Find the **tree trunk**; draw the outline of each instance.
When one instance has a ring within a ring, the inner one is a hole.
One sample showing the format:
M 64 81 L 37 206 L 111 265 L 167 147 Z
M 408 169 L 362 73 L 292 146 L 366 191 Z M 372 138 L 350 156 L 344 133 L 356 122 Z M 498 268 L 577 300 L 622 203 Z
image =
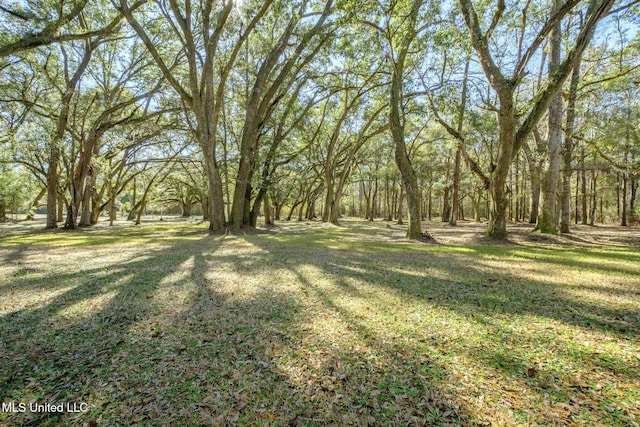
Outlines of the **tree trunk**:
M 182 216 L 183 218 L 187 218 L 191 216 L 191 212 L 192 204 L 190 200 L 183 200 L 181 203 L 182 213 L 181 217 Z
M 298 214 L 298 221 L 302 221 L 304 218 L 304 209 L 306 204 L 308 200 L 308 195 L 307 196 L 300 204 L 300 206 Z
M 82 200 L 82 205 L 79 226 L 91 226 L 91 204 L 92 196 L 94 185 L 94 176 L 91 172 L 87 177 L 87 183 L 85 184 L 83 197 Z
M 325 184 L 326 188 L 325 201 L 323 210 L 322 215 L 322 222 L 331 222 L 331 208 L 334 202 L 335 197 L 334 192 L 333 176 L 333 172 L 331 169 L 330 163 L 325 164 Z
M 621 214 L 621 226 L 628 226 L 627 215 L 627 192 L 628 176 L 627 172 L 622 172 L 622 184 L 621 207 L 622 205 Z
M 47 175 L 47 216 L 46 229 L 53 229 L 57 228 L 57 221 L 58 219 L 56 207 L 56 203 L 58 198 L 58 194 L 57 190 L 59 177 L 57 171 L 59 159 L 59 149 L 57 145 L 52 145 L 50 149 L 49 164 Z
M 270 198 L 268 194 L 263 195 L 265 225 L 272 225 L 273 223 L 272 217 L 271 214 L 271 207 Z
M 46 194 L 47 190 L 46 188 L 43 188 L 34 199 L 29 208 L 25 220 L 29 221 L 34 219 L 34 215 L 39 205 L 41 200 L 44 196 Z
M 387 221 L 392 221 L 391 200 L 390 182 L 389 184 L 390 179 L 388 175 L 385 175 L 384 196 L 385 194 L 385 208 L 384 217 L 385 217 Z
M 219 170 L 216 165 L 213 153 L 209 153 L 209 150 L 204 150 L 204 145 L 209 145 L 209 141 L 204 141 L 201 145 L 205 154 L 205 167 L 207 175 L 209 195 L 208 194 L 209 204 L 209 230 L 213 232 L 219 232 L 225 229 L 225 220 L 224 203 L 222 183 Z
M 393 64 L 390 99 L 389 124 L 395 148 L 395 160 L 400 172 L 407 199 L 407 206 L 409 223 L 407 231 L 407 239 L 419 239 L 423 238 L 421 226 L 421 194 L 416 175 L 409 158 L 406 147 L 404 131 L 404 115 L 402 106 L 403 98 L 402 99 L 405 65 L 406 58 L 410 44 L 416 34 L 415 26 L 421 1 L 414 0 L 409 17 L 408 29 L 397 56 L 397 60 Z
M 141 223 L 141 218 L 143 214 L 146 207 L 146 197 L 143 196 L 143 198 L 141 201 L 140 206 L 138 210 L 136 218 L 135 225 L 140 225 Z
M 295 209 L 303 203 L 303 200 L 296 200 L 291 206 L 291 207 L 287 216 L 286 221 L 291 221 L 293 215 L 295 211 Z
M 377 201 L 378 197 L 377 198 L 378 192 L 378 181 L 377 176 L 376 176 L 374 184 L 374 189 L 373 193 L 371 197 L 371 210 L 369 219 L 370 221 L 374 221 L 374 217 L 377 216 L 377 212 L 378 210 L 376 206 Z
M 202 195 L 201 205 L 202 207 L 203 217 L 203 221 L 209 221 L 211 213 L 211 210 L 209 201 L 209 197 L 206 195 Z
M 637 224 L 636 210 L 635 203 L 636 205 L 637 185 L 637 179 L 634 175 L 630 179 L 631 184 L 631 188 L 629 206 L 629 215 L 631 224 Z
M 433 194 L 432 188 L 433 186 L 432 182 L 430 182 L 428 188 L 427 212 L 427 218 L 430 222 L 431 221 L 433 216 L 432 212 Z
M 401 185 L 398 197 L 397 206 L 396 216 L 398 225 L 402 225 L 404 224 L 403 219 L 403 212 L 404 190 L 404 186 Z
M 127 218 L 128 222 L 129 221 L 133 220 L 135 218 L 135 214 L 137 203 L 137 191 L 136 178 L 134 177 L 132 181 L 132 190 L 130 202 L 130 209 Z M 203 207 L 203 213 L 205 210 L 203 205 Z
M 530 210 L 529 221 L 530 224 L 536 224 L 537 222 L 539 211 L 539 206 L 541 191 L 541 171 L 539 163 L 534 159 L 536 158 L 528 159 L 529 170 L 531 190 Z
M 538 219 L 535 229 L 543 233 L 557 233 L 557 202 L 558 198 L 557 193 L 560 172 L 562 141 L 562 112 L 563 106 L 562 95 L 559 90 L 552 99 L 548 112 L 548 136 L 547 165 L 542 182 L 542 193 L 543 201 L 541 214 Z M 559 23 L 552 31 L 551 35 L 549 60 L 548 69 L 549 76 L 553 75 L 560 64 L 561 34 L 561 29 Z M 554 0 L 554 10 L 557 11 L 561 5 L 558 0 Z
M 477 198 L 473 200 L 474 212 L 474 221 L 478 223 L 482 222 L 481 221 L 481 205 L 482 199 L 480 191 L 478 191 L 477 194 Z
M 64 219 L 64 205 L 65 205 L 63 196 L 62 195 L 58 195 L 57 200 L 56 211 L 56 218 L 57 222 L 62 222 Z
M 452 204 L 451 214 L 449 222 L 450 225 L 457 225 L 457 220 L 459 216 L 460 202 L 460 196 L 459 192 L 461 175 L 461 162 L 462 148 L 458 145 L 456 152 L 454 167 L 453 185 Z M 460 110 L 459 110 L 457 131 L 460 135 L 463 129 L 464 115 L 466 108 L 467 88 L 467 84 L 470 61 L 470 56 L 468 56 L 465 65 L 463 79 Z
M 109 225 L 113 227 L 115 220 L 117 220 L 117 213 L 115 199 L 115 194 L 112 194 L 110 198 L 109 205 L 109 217 L 110 221 Z
M 451 215 L 450 191 L 450 186 L 446 186 L 444 189 L 443 193 L 442 204 L 441 221 L 446 223 L 449 219 Z
M 587 183 L 585 163 L 585 154 L 584 147 L 581 151 L 580 161 L 581 181 L 581 194 L 582 216 L 582 224 L 586 225 L 588 224 L 587 195 Z
M 365 185 L 364 180 L 360 180 L 360 191 L 363 195 L 365 199 L 365 209 L 364 218 L 365 220 L 369 219 L 369 218 L 371 214 L 371 187 L 370 184 L 368 188 Z
M 127 219 L 129 221 L 136 219 L 137 213 L 141 203 L 141 200 L 138 200 L 136 203 L 131 206 Z M 94 209 L 92 210 L 97 210 L 95 206 L 95 201 L 94 203 Z M 92 218 L 92 224 L 96 224 L 95 223 Z
M 575 126 L 575 111 L 580 73 L 581 60 L 578 60 L 574 67 L 571 78 L 567 106 L 565 132 L 563 158 L 564 171 L 563 175 L 560 210 L 561 214 L 560 229 L 561 233 L 569 233 L 571 202 L 571 184 L 573 148 L 574 150 L 573 134 Z M 579 203 L 576 197 L 576 206 Z
M 340 202 L 342 195 L 341 190 L 342 189 L 338 188 L 335 193 L 333 200 L 329 207 L 329 221 L 334 224 L 339 225 L 339 218 L 341 214 L 340 209 Z
M 500 143 L 498 152 L 497 163 L 492 173 L 489 188 L 489 193 L 491 197 L 489 203 L 490 208 L 487 235 L 501 240 L 507 236 L 507 221 L 508 193 L 506 187 L 506 183 L 513 157 L 514 146 L 513 141 L 515 137 L 515 128 L 517 121 L 513 104 L 510 98 L 503 98 L 501 106 L 501 119 L 499 125 L 499 130 L 500 134 L 499 139 Z
M 506 228 L 507 222 L 506 215 L 507 217 L 508 195 L 505 188 L 506 179 L 496 174 L 492 180 L 490 188 L 491 199 L 490 204 L 489 222 L 487 234 L 491 237 L 501 239 L 507 237 L 507 232 Z
M 597 207 L 597 181 L 598 175 L 595 170 L 592 171 L 591 188 L 591 212 L 590 216 L 589 225 L 594 226 L 596 217 Z M 602 213 L 601 215 L 601 221 L 603 220 Z
M 274 204 L 274 220 L 277 221 L 281 221 L 282 209 L 286 200 L 287 199 L 285 199 Z

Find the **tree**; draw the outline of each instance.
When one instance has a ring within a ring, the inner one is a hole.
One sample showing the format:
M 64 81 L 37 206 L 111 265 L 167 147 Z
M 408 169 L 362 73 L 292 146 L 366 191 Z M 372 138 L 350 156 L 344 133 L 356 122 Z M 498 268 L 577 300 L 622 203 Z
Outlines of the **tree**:
M 95 37 L 102 37 L 117 31 L 123 18 L 121 14 L 111 15 L 98 3 L 96 11 L 88 0 L 67 1 L 63 0 L 46 0 L 44 1 L 31 1 L 20 3 L 14 6 L 0 6 L 0 22 L 6 23 L 0 31 L 0 58 L 18 54 L 25 51 L 53 44 L 74 41 L 86 40 Z M 73 27 L 68 24 L 79 19 L 85 20 L 87 16 L 92 16 L 94 21 L 99 21 L 99 28 Z M 129 8 L 134 11 L 148 0 L 139 0 Z
M 558 216 L 557 203 L 558 199 L 557 192 L 560 173 L 561 159 L 563 104 L 561 90 L 558 90 L 551 99 L 548 112 L 547 165 L 543 175 L 542 186 L 542 192 L 543 200 L 541 213 L 538 217 L 535 230 L 545 233 L 557 233 Z M 549 47 L 548 74 L 550 78 L 557 72 L 560 64 L 562 30 L 558 21 L 551 32 Z M 562 5 L 559 0 L 553 0 L 552 14 L 558 13 Z M 580 56 L 578 56 L 572 67 L 579 66 Z
M 68 171 L 68 208 L 65 228 L 77 228 L 81 203 L 83 214 L 79 225 L 90 226 L 90 203 L 95 183 L 95 169 L 94 158 L 103 155 L 102 148 L 104 138 L 137 126 L 144 129 L 141 125 L 146 122 L 156 120 L 155 126 L 161 127 L 159 119 L 172 109 L 172 105 L 164 105 L 157 95 L 162 86 L 163 79 L 150 72 L 151 63 L 146 52 L 136 43 L 121 44 L 116 40 L 103 43 L 95 49 L 93 56 L 95 62 L 89 66 L 87 79 L 93 90 L 75 97 L 72 121 L 69 131 L 71 135 L 71 149 L 65 161 L 65 165 Z M 117 53 L 126 47 L 130 50 L 131 56 L 124 59 L 117 59 Z M 130 149 L 129 144 L 123 141 L 121 145 L 123 150 Z M 107 154 L 107 164 L 114 156 L 112 152 Z
M 330 38 L 335 23 L 326 22 L 336 9 L 333 0 L 316 3 L 304 0 L 298 5 L 292 5 L 292 10 L 288 12 L 289 19 L 283 30 L 261 58 L 245 107 L 245 114 L 239 151 L 240 156 L 232 203 L 230 223 L 233 228 L 239 228 L 244 225 L 250 225 L 251 221 L 250 207 L 251 191 L 247 191 L 253 174 L 256 169 L 255 158 L 258 151 L 261 133 L 265 124 L 278 104 L 297 80 L 301 73 L 319 52 L 322 47 Z M 315 22 L 308 23 L 309 17 L 318 16 Z
M 607 15 L 613 4 L 613 0 L 599 0 L 591 3 L 587 11 L 585 24 L 577 36 L 573 46 L 564 59 L 555 68 L 555 72 L 548 77 L 544 85 L 531 99 L 525 110 L 518 108 L 515 97 L 516 91 L 523 82 L 527 71 L 527 67 L 545 39 L 570 11 L 574 10 L 579 3 L 577 0 L 570 0 L 553 12 L 538 28 L 528 47 L 524 50 L 523 41 L 526 25 L 526 13 L 523 22 L 515 64 L 510 75 L 505 74 L 505 67 L 495 60 L 496 53 L 492 51 L 491 39 L 503 16 L 506 8 L 505 2 L 500 1 L 487 29 L 482 31 L 480 18 L 471 0 L 460 0 L 459 4 L 467 27 L 469 31 L 470 39 L 488 83 L 497 94 L 499 105 L 495 106 L 499 127 L 499 144 L 495 170 L 491 173 L 489 189 L 491 197 L 491 207 L 490 218 L 487 232 L 490 237 L 502 238 L 506 236 L 507 214 L 507 193 L 506 182 L 511 164 L 524 143 L 547 110 L 552 100 L 559 90 L 587 46 L 600 20 Z
M 413 0 L 406 11 L 397 10 L 398 17 L 404 24 L 395 37 L 389 36 L 389 55 L 391 70 L 389 123 L 395 149 L 395 160 L 400 172 L 407 200 L 409 223 L 407 233 L 407 238 L 414 239 L 431 238 L 428 234 L 422 232 L 421 223 L 421 207 L 422 199 L 417 177 L 408 155 L 404 132 L 406 119 L 404 112 L 404 102 L 406 101 L 403 88 L 407 63 L 407 57 L 411 45 L 418 35 L 417 23 L 422 0 Z M 399 3 L 395 6 L 399 9 Z
M 158 34 L 151 34 L 147 29 L 153 29 L 153 25 L 142 25 L 133 13 L 133 7 L 128 5 L 127 0 L 113 0 L 114 4 L 123 14 L 136 33 L 143 42 L 166 79 L 180 97 L 194 137 L 203 153 L 208 182 L 209 200 L 209 230 L 220 231 L 225 228 L 225 216 L 222 181 L 216 153 L 219 115 L 222 107 L 225 84 L 241 48 L 260 19 L 267 11 L 272 1 L 265 1 L 242 30 L 237 38 L 231 41 L 231 47 L 222 61 L 218 56 L 222 54 L 221 40 L 225 26 L 229 20 L 234 7 L 233 0 L 224 1 L 221 10 L 216 10 L 214 0 L 206 0 L 194 9 L 190 0 L 186 0 L 182 9 L 176 1 L 163 0 L 156 3 L 157 9 L 145 10 L 145 16 L 150 22 L 160 16 L 170 30 L 173 37 L 170 42 L 175 50 L 167 49 L 162 53 L 162 40 Z M 175 70 L 179 63 L 176 59 L 183 57 L 187 63 L 183 75 Z

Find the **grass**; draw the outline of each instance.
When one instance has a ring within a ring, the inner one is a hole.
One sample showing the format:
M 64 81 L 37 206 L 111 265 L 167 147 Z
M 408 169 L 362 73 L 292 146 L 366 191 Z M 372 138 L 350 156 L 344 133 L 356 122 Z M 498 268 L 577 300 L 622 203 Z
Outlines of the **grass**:
M 613 241 L 587 245 L 588 236 L 577 233 L 567 242 L 545 241 L 523 235 L 506 245 L 475 238 L 460 244 L 448 242 L 445 227 L 433 234 L 446 244 L 430 245 L 405 242 L 400 227 L 351 220 L 339 227 L 300 223 L 285 224 L 262 234 L 209 237 L 203 225 L 174 223 L 91 232 L 61 233 L 30 233 L 0 237 L 0 402 L 88 403 L 87 413 L 0 413 L 0 425 L 450 425 L 638 425 L 640 393 L 640 247 Z

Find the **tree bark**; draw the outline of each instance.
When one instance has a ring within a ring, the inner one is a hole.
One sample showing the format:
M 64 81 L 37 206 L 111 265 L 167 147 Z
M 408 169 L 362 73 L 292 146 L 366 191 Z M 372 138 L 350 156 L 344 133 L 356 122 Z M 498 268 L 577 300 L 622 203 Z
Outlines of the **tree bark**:
M 58 173 L 57 171 L 60 153 L 58 145 L 54 143 L 50 148 L 47 176 L 47 216 L 46 229 L 53 229 L 57 228 L 58 213 L 56 207 L 56 203 L 58 199 Z M 59 121 L 58 130 L 61 126 Z
M 628 226 L 628 220 L 627 222 L 628 213 L 627 209 L 628 203 L 627 205 L 628 188 L 627 190 L 628 182 L 628 174 L 625 170 L 622 174 L 622 185 L 621 192 L 622 190 L 621 199 L 621 226 Z M 625 160 L 626 162 L 627 153 L 625 153 Z
M 581 196 L 582 218 L 582 224 L 587 225 L 588 223 L 588 216 L 587 201 L 588 203 L 587 194 L 587 182 L 585 162 L 585 153 L 584 148 L 581 151 L 580 160 L 581 182 Z
M 34 218 L 35 211 L 37 210 L 41 200 L 44 196 L 45 195 L 47 190 L 45 186 L 39 193 L 38 193 L 31 203 L 28 209 L 25 219 L 27 221 L 33 220 Z
M 562 141 L 562 111 L 563 107 L 562 94 L 558 91 L 553 97 L 548 112 L 547 162 L 542 181 L 542 209 L 536 225 L 535 230 L 544 233 L 557 233 L 557 203 L 558 197 L 557 192 L 560 173 Z M 550 77 L 557 72 L 560 62 L 561 38 L 561 30 L 559 22 L 551 32 L 548 72 Z M 561 6 L 560 0 L 554 0 L 553 12 L 557 13 Z
M 402 225 L 404 224 L 403 217 L 403 204 L 405 196 L 404 186 L 401 183 L 399 193 L 397 198 L 396 215 L 397 223 L 398 225 Z
M 452 205 L 451 214 L 449 222 L 450 225 L 457 225 L 457 221 L 459 214 L 460 196 L 459 192 L 461 175 L 461 164 L 462 148 L 458 145 L 456 152 L 454 167 L 453 184 Z M 465 65 L 462 87 L 461 103 L 458 115 L 458 121 L 457 132 L 462 135 L 464 119 L 464 114 L 466 109 L 467 93 L 467 85 L 470 62 L 470 56 L 468 56 Z
M 595 170 L 592 170 L 591 189 L 591 212 L 590 214 L 589 225 L 594 226 L 595 224 L 597 208 L 597 183 L 598 175 Z M 602 214 L 601 215 L 601 221 L 603 221 Z
M 389 118 L 390 128 L 395 148 L 395 160 L 402 177 L 402 181 L 406 194 L 409 225 L 407 231 L 407 239 L 420 239 L 424 238 L 421 226 L 421 194 L 416 175 L 409 158 L 405 142 L 404 127 L 404 117 L 402 103 L 403 84 L 406 58 L 411 41 L 415 38 L 416 34 L 415 26 L 421 2 L 420 0 L 414 0 L 410 12 L 407 33 L 399 49 L 396 60 L 392 62 L 393 68 L 390 95 L 390 107 Z M 431 237 L 427 233 L 425 237 Z
M 132 190 L 131 197 L 129 215 L 128 213 L 127 220 L 129 221 L 133 220 L 136 216 L 136 207 L 137 209 L 139 203 L 137 201 L 137 189 L 136 180 L 137 179 L 133 178 L 132 183 Z M 205 210 L 203 205 L 203 207 L 203 213 Z
M 57 205 L 55 206 L 56 212 L 56 218 L 57 222 L 61 222 L 64 220 L 64 216 L 63 216 L 65 201 L 63 196 L 59 194 L 58 193 L 57 201 Z
M 263 199 L 264 203 L 264 211 L 265 225 L 273 225 L 273 221 L 271 213 L 271 207 L 270 198 L 268 194 L 265 194 Z
M 95 183 L 94 181 L 95 179 L 93 172 L 90 171 L 86 179 L 87 182 L 84 187 L 84 194 L 82 200 L 82 206 L 79 224 L 81 226 L 91 226 L 91 203 L 93 191 Z
M 7 221 L 8 219 L 6 213 L 6 205 L 4 199 L 0 198 L 0 223 L 8 222 Z
M 574 146 L 573 138 L 573 134 L 575 126 L 575 111 L 580 73 L 581 60 L 578 60 L 574 67 L 571 78 L 567 106 L 564 143 L 562 156 L 563 158 L 563 175 L 560 210 L 561 214 L 560 223 L 560 231 L 563 233 L 570 233 L 571 192 L 572 162 Z M 579 201 L 576 198 L 576 207 Z

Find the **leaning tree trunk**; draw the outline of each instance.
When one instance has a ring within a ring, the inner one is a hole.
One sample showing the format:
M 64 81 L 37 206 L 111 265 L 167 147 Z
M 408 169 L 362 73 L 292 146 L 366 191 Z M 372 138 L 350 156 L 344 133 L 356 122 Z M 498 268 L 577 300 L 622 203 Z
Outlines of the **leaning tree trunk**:
M 39 205 L 42 198 L 46 193 L 47 189 L 43 188 L 34 199 L 29 208 L 25 220 L 29 221 L 34 219 L 34 215 L 36 210 L 37 210 Z
M 129 213 L 127 217 L 127 221 L 131 221 L 135 219 L 136 219 L 137 213 L 141 203 L 141 199 L 131 206 Z

